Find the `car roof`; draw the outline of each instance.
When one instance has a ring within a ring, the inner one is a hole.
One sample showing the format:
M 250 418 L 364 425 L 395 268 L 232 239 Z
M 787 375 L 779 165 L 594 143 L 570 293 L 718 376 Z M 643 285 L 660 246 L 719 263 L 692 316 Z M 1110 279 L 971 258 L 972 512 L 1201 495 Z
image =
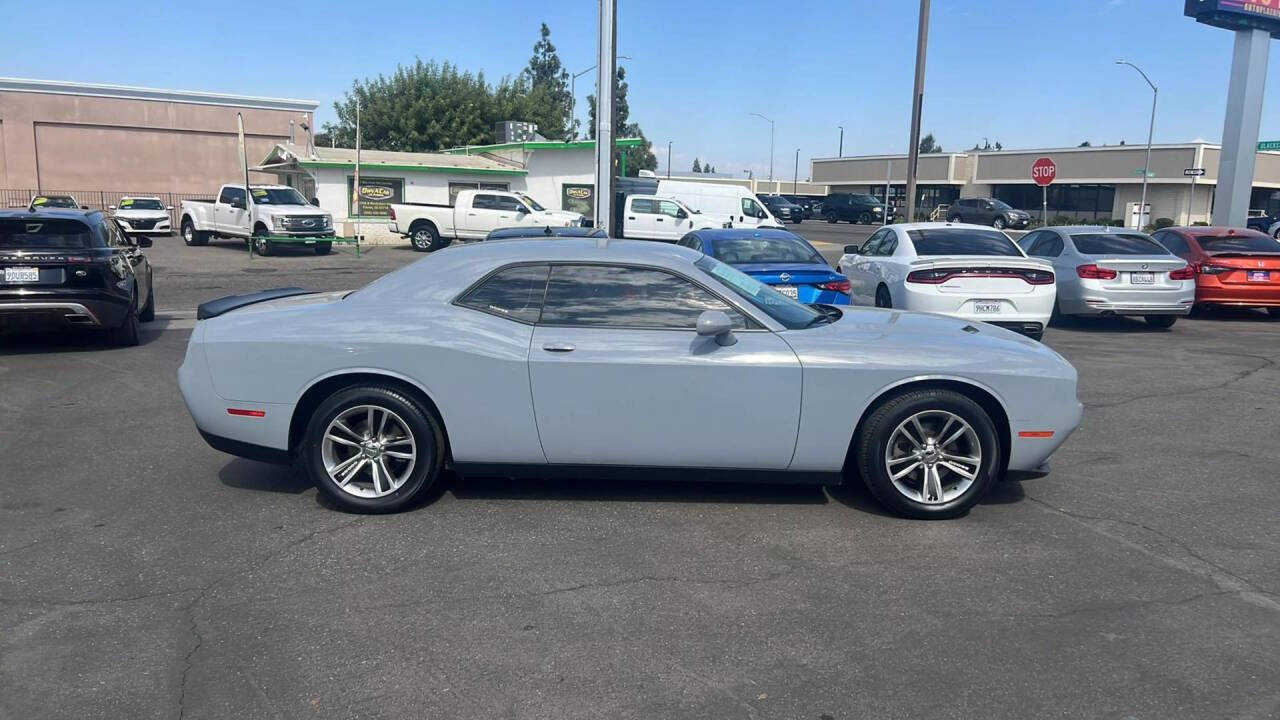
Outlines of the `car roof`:
M 1041 229 L 1047 229 L 1060 231 L 1071 235 L 1085 233 L 1095 233 L 1104 232 L 1136 234 L 1146 236 L 1147 233 L 1127 227 L 1102 226 L 1096 225 L 1072 225 L 1070 226 L 1053 226 Z
M 966 223 L 932 222 L 917 222 L 915 223 L 898 223 L 885 226 L 903 231 L 922 230 L 957 229 L 974 230 L 984 230 L 1004 234 L 989 225 L 982 225 Z
M 702 253 L 673 244 L 643 240 L 607 240 L 600 238 L 553 237 L 546 239 L 527 238 L 515 243 L 502 240 L 454 245 L 431 255 L 436 258 L 459 262 L 467 262 L 483 260 L 495 262 L 566 262 L 582 261 L 648 264 L 672 267 L 693 263 L 703 257 Z
M 95 209 L 57 208 L 52 207 L 36 211 L 31 211 L 25 208 L 15 209 L 0 209 L 0 218 L 18 218 L 47 219 L 51 217 L 67 219 L 87 220 L 92 215 L 96 214 L 101 215 L 103 211 Z
M 1251 237 L 1272 237 L 1266 233 L 1252 229 L 1223 226 L 1178 226 L 1164 229 L 1174 230 L 1193 237 L 1228 235 L 1229 234 Z
M 749 238 L 782 239 L 798 239 L 807 242 L 803 237 L 789 231 L 778 228 L 747 228 L 713 228 L 693 231 L 699 238 L 713 243 L 718 240 Z

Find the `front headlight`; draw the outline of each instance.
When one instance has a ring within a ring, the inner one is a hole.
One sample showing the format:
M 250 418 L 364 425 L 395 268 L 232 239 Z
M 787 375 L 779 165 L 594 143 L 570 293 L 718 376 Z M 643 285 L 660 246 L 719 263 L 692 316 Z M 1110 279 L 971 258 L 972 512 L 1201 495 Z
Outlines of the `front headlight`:
M 278 230 L 283 229 L 283 225 L 284 217 L 276 215 L 272 217 L 272 225 L 273 229 Z
M 328 228 L 332 227 L 332 216 L 325 215 L 322 220 L 322 224 L 324 228 Z

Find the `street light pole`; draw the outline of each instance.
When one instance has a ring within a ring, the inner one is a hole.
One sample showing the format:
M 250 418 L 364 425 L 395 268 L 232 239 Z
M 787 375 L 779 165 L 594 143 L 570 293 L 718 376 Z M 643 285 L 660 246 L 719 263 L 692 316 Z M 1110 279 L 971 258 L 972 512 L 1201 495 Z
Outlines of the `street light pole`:
M 672 141 L 668 141 L 667 174 L 667 179 L 670 179 L 671 175 L 671 169 L 672 147 Z
M 753 112 L 749 114 L 768 121 L 771 129 L 770 136 L 770 160 L 769 181 L 773 180 L 774 143 L 774 129 L 775 125 L 773 120 L 758 113 Z
M 842 157 L 843 142 L 843 138 L 844 130 L 843 126 L 838 126 L 840 133 L 838 157 Z
M 1138 230 L 1142 230 L 1142 221 L 1143 215 L 1147 210 L 1147 192 L 1148 178 L 1150 174 L 1150 163 L 1157 101 L 1158 97 L 1158 89 L 1146 74 L 1137 66 L 1126 60 L 1121 59 L 1116 61 L 1116 64 L 1129 66 L 1136 70 L 1153 90 L 1153 97 L 1146 154 L 1143 171 L 1141 200 L 1138 212 Z
M 570 124 L 571 126 L 576 117 L 576 78 L 589 72 L 596 69 L 599 64 L 594 64 L 588 68 L 571 76 Z M 631 57 L 623 55 L 617 55 L 616 58 L 621 59 L 631 60 Z
M 793 178 L 793 195 L 798 193 L 798 165 L 800 150 L 798 147 L 795 154 L 795 166 Z
M 918 31 L 910 141 L 907 174 L 906 222 L 915 222 L 917 170 L 919 155 L 920 127 L 922 110 L 929 23 L 931 5 L 930 0 L 921 0 Z

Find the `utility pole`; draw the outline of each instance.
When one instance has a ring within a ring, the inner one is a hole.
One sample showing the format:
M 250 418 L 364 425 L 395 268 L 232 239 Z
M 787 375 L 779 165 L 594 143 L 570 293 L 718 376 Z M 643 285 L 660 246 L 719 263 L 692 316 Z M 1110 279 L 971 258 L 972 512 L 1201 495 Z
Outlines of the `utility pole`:
M 798 147 L 795 153 L 795 168 L 793 178 L 793 195 L 798 193 L 798 165 L 800 150 Z
M 1146 154 L 1143 171 L 1141 200 L 1138 212 L 1138 225 L 1136 229 L 1141 230 L 1143 226 L 1142 219 L 1147 210 L 1147 189 L 1150 172 L 1150 161 L 1151 155 L 1158 89 L 1149 78 L 1139 67 L 1128 61 L 1122 59 L 1116 61 L 1116 64 L 1127 65 L 1136 70 L 1153 90 L 1153 97 Z
M 907 172 L 906 222 L 915 222 L 917 170 L 919 155 L 920 127 L 921 121 L 930 11 L 931 5 L 930 0 L 921 0 L 918 31 L 912 114 L 911 121 L 909 154 Z
M 672 149 L 672 141 L 668 141 L 667 166 L 667 179 L 670 179 L 671 175 Z
M 610 232 L 614 197 L 614 177 L 613 160 L 615 148 L 614 128 L 616 87 L 616 0 L 600 0 L 599 9 L 597 80 L 596 156 L 595 182 L 596 196 L 594 226 Z
M 839 144 L 838 157 L 842 157 L 844 128 L 842 126 L 838 126 L 840 133 L 839 140 Z
M 771 130 L 770 131 L 770 146 L 769 181 L 773 180 L 774 143 L 774 131 L 775 125 L 773 120 L 758 113 L 753 112 L 749 114 L 758 117 L 769 122 Z

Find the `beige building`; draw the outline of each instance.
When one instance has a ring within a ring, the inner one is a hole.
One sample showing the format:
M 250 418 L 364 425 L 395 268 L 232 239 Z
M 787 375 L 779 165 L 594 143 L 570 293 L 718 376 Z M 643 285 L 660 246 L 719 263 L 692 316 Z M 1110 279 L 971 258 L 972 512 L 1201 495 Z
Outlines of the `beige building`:
M 87 205 L 114 204 L 117 195 L 127 193 L 209 197 L 220 184 L 239 177 L 236 114 L 243 113 L 249 162 L 256 163 L 280 143 L 295 141 L 305 143 L 316 101 L 92 84 L 0 78 L 0 197 L 4 206 L 25 205 L 31 192 L 70 192 Z M 275 180 L 271 174 L 254 174 L 253 179 L 266 182 Z
M 1031 166 L 1038 157 L 1052 158 L 1058 173 L 1047 194 L 1049 217 L 1061 216 L 1093 222 L 1116 219 L 1128 222 L 1135 218 L 1141 194 L 1146 145 L 963 152 L 922 155 L 918 168 L 918 209 L 926 213 L 941 204 L 949 204 L 961 196 L 994 197 L 1037 215 L 1042 210 L 1043 193 L 1031 178 Z M 1148 177 L 1149 219 L 1169 218 L 1180 224 L 1209 220 L 1217 184 L 1220 145 L 1199 141 L 1190 143 L 1153 146 Z M 891 198 L 899 206 L 905 205 L 906 155 L 882 155 L 812 159 L 811 176 L 814 183 L 825 183 L 831 192 L 868 192 L 882 198 L 888 176 Z M 1280 152 L 1258 152 L 1250 207 L 1270 213 L 1280 212 Z M 1194 178 L 1184 171 L 1203 169 L 1204 175 Z

